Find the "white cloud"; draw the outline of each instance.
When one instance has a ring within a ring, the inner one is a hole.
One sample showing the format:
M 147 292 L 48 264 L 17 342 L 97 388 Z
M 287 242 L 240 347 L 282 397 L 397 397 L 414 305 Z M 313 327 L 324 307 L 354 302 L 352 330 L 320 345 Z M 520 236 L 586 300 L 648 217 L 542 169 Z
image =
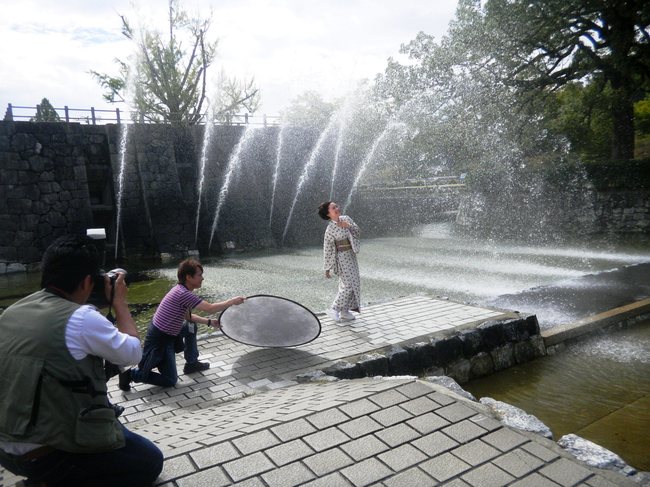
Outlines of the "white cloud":
M 213 10 L 212 34 L 220 39 L 215 67 L 224 68 L 227 74 L 242 77 L 254 76 L 262 92 L 262 111 L 274 115 L 296 96 L 307 90 L 321 91 L 326 98 L 340 96 L 353 87 L 359 79 L 372 78 L 384 69 L 388 57 L 398 55 L 400 44 L 409 42 L 421 30 L 441 38 L 455 10 L 456 0 L 237 0 L 184 0 L 186 10 L 204 15 Z M 101 98 L 101 88 L 87 72 L 92 69 L 101 72 L 116 73 L 114 58 L 126 59 L 133 48 L 121 34 L 121 21 L 117 13 L 123 14 L 133 21 L 140 18 L 164 31 L 167 8 L 167 0 L 137 0 L 133 5 L 127 0 L 61 0 L 57 3 L 46 0 L 0 0 L 3 15 L 0 19 L 0 111 L 7 103 L 33 105 L 46 96 L 56 106 L 111 108 Z

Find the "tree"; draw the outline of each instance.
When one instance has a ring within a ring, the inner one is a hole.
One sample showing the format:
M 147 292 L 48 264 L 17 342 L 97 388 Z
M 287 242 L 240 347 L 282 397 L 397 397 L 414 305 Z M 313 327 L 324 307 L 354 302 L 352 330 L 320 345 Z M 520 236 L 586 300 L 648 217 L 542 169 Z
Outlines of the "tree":
M 443 172 L 458 173 L 484 165 L 498 164 L 503 165 L 521 164 L 521 157 L 541 152 L 540 121 L 532 106 L 524 106 L 516 90 L 495 79 L 494 73 L 483 68 L 490 59 L 490 50 L 484 44 L 487 35 L 474 1 L 460 0 L 455 21 L 451 24 L 449 32 L 438 42 L 433 36 L 420 32 L 414 40 L 402 46 L 401 53 L 409 56 L 407 62 L 390 59 L 385 72 L 376 79 L 375 94 L 390 117 L 408 124 L 413 135 L 410 159 L 402 158 L 403 163 Z
M 496 66 L 506 69 L 494 70 L 495 79 L 528 93 L 543 90 L 555 90 L 574 81 L 588 82 L 592 87 L 607 96 L 612 125 L 610 157 L 615 160 L 632 159 L 634 151 L 634 102 L 643 98 L 650 78 L 650 4 L 644 0 L 547 0 L 536 2 L 525 0 L 488 0 L 481 14 L 482 30 L 498 37 L 499 43 L 485 43 L 496 47 L 484 69 L 491 71 Z
M 36 113 L 35 117 L 31 118 L 30 121 L 37 122 L 56 122 L 60 121 L 60 117 L 56 111 L 47 98 L 43 98 L 40 104 L 36 108 Z
M 644 99 L 639 101 L 635 104 L 635 125 L 637 130 L 640 134 L 645 135 L 650 134 L 650 96 L 648 96 Z
M 610 106 L 611 100 L 611 89 L 607 88 L 603 90 L 595 84 L 585 84 L 578 82 L 573 82 L 565 85 L 556 92 L 553 97 L 547 99 L 545 110 L 545 125 L 555 134 L 566 137 L 571 145 L 571 150 L 579 155 L 583 161 L 606 161 L 610 156 L 610 148 L 612 144 L 613 130 L 613 123 Z
M 136 61 L 130 64 L 117 59 L 121 75 L 116 77 L 91 71 L 91 73 L 105 90 L 104 98 L 110 102 L 131 100 L 140 114 L 149 121 L 194 124 L 200 121 L 209 102 L 207 73 L 216 56 L 217 41 L 208 42 L 208 34 L 212 19 L 190 18 L 185 11 L 178 8 L 178 0 L 169 0 L 168 32 L 166 36 L 159 32 L 143 29 L 139 32 L 133 29 L 127 18 L 122 16 L 122 33 L 136 45 Z M 256 111 L 259 101 L 259 90 L 255 88 L 253 79 L 241 82 L 235 78 L 227 79 L 223 73 L 219 80 L 220 91 L 212 102 L 211 113 L 215 118 L 223 118 L 243 108 L 251 112 Z M 190 50 L 183 47 L 183 40 L 189 40 Z
M 290 104 L 281 115 L 283 122 L 292 125 L 306 127 L 313 127 L 321 131 L 326 126 L 332 114 L 337 107 L 332 103 L 325 101 L 319 93 L 312 91 L 307 91 L 293 98 Z

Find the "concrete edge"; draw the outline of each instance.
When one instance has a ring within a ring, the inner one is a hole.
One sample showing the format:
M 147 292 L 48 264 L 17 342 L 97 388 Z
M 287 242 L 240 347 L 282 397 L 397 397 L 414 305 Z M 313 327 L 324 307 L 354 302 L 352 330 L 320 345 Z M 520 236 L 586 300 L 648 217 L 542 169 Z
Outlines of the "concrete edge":
M 581 319 L 575 322 L 556 326 L 545 330 L 541 330 L 541 335 L 547 348 L 561 343 L 570 340 L 598 331 L 602 329 L 645 314 L 650 314 L 650 297 L 642 300 Z

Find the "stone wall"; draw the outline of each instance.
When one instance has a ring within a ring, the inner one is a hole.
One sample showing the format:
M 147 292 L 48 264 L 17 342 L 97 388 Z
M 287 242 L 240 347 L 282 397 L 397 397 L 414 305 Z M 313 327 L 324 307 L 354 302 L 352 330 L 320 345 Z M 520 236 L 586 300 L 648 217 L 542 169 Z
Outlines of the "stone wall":
M 527 198 L 523 193 L 511 195 L 508 206 L 493 202 L 494 197 L 470 190 L 461 198 L 456 221 L 458 226 L 476 234 L 495 234 L 508 237 L 533 236 L 542 240 L 559 235 L 577 235 L 607 233 L 645 233 L 650 231 L 650 190 L 641 189 L 625 190 L 598 190 L 591 188 L 587 205 L 583 198 L 578 205 L 567 201 L 559 209 L 555 198 L 554 205 L 545 206 L 541 203 L 534 208 L 525 206 Z
M 24 270 L 36 265 L 48 244 L 63 233 L 82 233 L 88 228 L 106 228 L 107 256 L 122 264 L 126 259 L 159 258 L 165 254 L 174 259 L 198 252 L 203 256 L 226 250 L 271 247 L 282 245 L 318 245 L 322 240 L 323 223 L 316 215 L 317 204 L 328 199 L 332 175 L 329 158 L 324 156 L 316 171 L 312 169 L 300 195 L 295 191 L 319 134 L 298 127 L 284 130 L 282 166 L 277 165 L 278 127 L 256 128 L 242 154 L 243 163 L 233 172 L 218 222 L 215 216 L 234 149 L 248 129 L 242 126 L 217 126 L 211 138 L 199 205 L 199 186 L 204 126 L 172 127 L 168 125 L 142 124 L 90 126 L 73 123 L 0 122 L 0 128 L 0 273 Z M 609 189 L 583 191 L 582 183 L 570 182 L 571 191 L 548 185 L 536 195 L 527 194 L 527 184 L 509 187 L 496 184 L 481 190 L 437 192 L 426 195 L 361 189 L 354 194 L 350 212 L 363 223 L 366 237 L 403 230 L 403 224 L 411 225 L 443 218 L 459 207 L 457 224 L 474 230 L 498 232 L 501 237 L 513 232 L 540 239 L 557 228 L 558 234 L 601 232 L 646 232 L 650 227 L 650 191 Z M 129 127 L 125 153 L 121 151 L 122 129 Z M 384 218 L 390 212 L 401 215 L 397 222 Z M 354 159 L 341 162 L 352 171 Z M 277 189 L 272 183 L 277 175 Z
M 461 384 L 545 355 L 546 351 L 535 314 L 524 317 L 504 320 L 489 320 L 472 329 L 463 330 L 447 337 L 433 336 L 424 341 L 420 341 L 390 348 L 382 353 L 365 354 L 352 361 L 341 361 L 321 372 L 342 379 L 348 379 L 378 376 L 411 375 L 419 374 L 449 376 Z M 298 380 L 311 380 L 308 375 Z
M 123 125 L 92 126 L 75 123 L 46 123 L 1 121 L 0 126 L 0 220 L 3 230 L 0 234 L 0 273 L 28 270 L 37 267 L 45 248 L 58 236 L 69 233 L 83 233 L 89 228 L 106 228 L 108 261 L 116 254 L 119 260 L 147 257 L 158 258 L 163 254 L 184 255 L 198 246 L 195 238 L 198 168 L 203 132 L 203 126 L 179 128 L 163 125 L 129 125 L 127 149 L 123 158 L 120 147 Z M 236 127 L 218 127 L 219 134 L 213 142 L 212 157 L 213 169 L 205 181 L 214 198 L 214 187 L 220 187 L 226 162 L 244 129 Z M 247 191 L 254 197 L 264 196 L 248 180 Z M 118 210 L 120 214 L 120 229 L 116 226 Z M 210 225 L 203 221 L 203 230 Z
M 25 265 L 39 261 L 43 250 L 56 237 L 67 232 L 83 231 L 92 225 L 91 199 L 89 189 L 87 168 L 90 162 L 104 150 L 105 136 L 95 130 L 83 130 L 79 124 L 25 123 L 4 123 L 0 124 L 0 231 L 0 271 L 24 270 Z
M 594 213 L 598 223 L 597 228 L 601 231 L 610 233 L 637 233 L 650 231 L 650 190 L 637 189 L 632 191 L 628 190 L 623 191 L 603 190 L 596 193 Z

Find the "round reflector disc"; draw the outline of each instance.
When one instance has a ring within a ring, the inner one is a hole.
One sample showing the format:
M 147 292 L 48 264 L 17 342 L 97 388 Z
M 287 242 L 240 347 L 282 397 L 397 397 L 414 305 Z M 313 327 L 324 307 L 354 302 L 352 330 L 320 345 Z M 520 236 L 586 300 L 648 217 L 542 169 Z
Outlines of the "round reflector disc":
M 312 341 L 320 335 L 321 325 L 317 316 L 307 308 L 296 302 L 282 297 L 269 295 L 254 295 L 247 298 L 242 304 L 230 306 L 222 312 L 220 319 L 221 328 L 224 334 L 234 340 L 249 345 L 264 347 L 289 347 L 303 345 Z

